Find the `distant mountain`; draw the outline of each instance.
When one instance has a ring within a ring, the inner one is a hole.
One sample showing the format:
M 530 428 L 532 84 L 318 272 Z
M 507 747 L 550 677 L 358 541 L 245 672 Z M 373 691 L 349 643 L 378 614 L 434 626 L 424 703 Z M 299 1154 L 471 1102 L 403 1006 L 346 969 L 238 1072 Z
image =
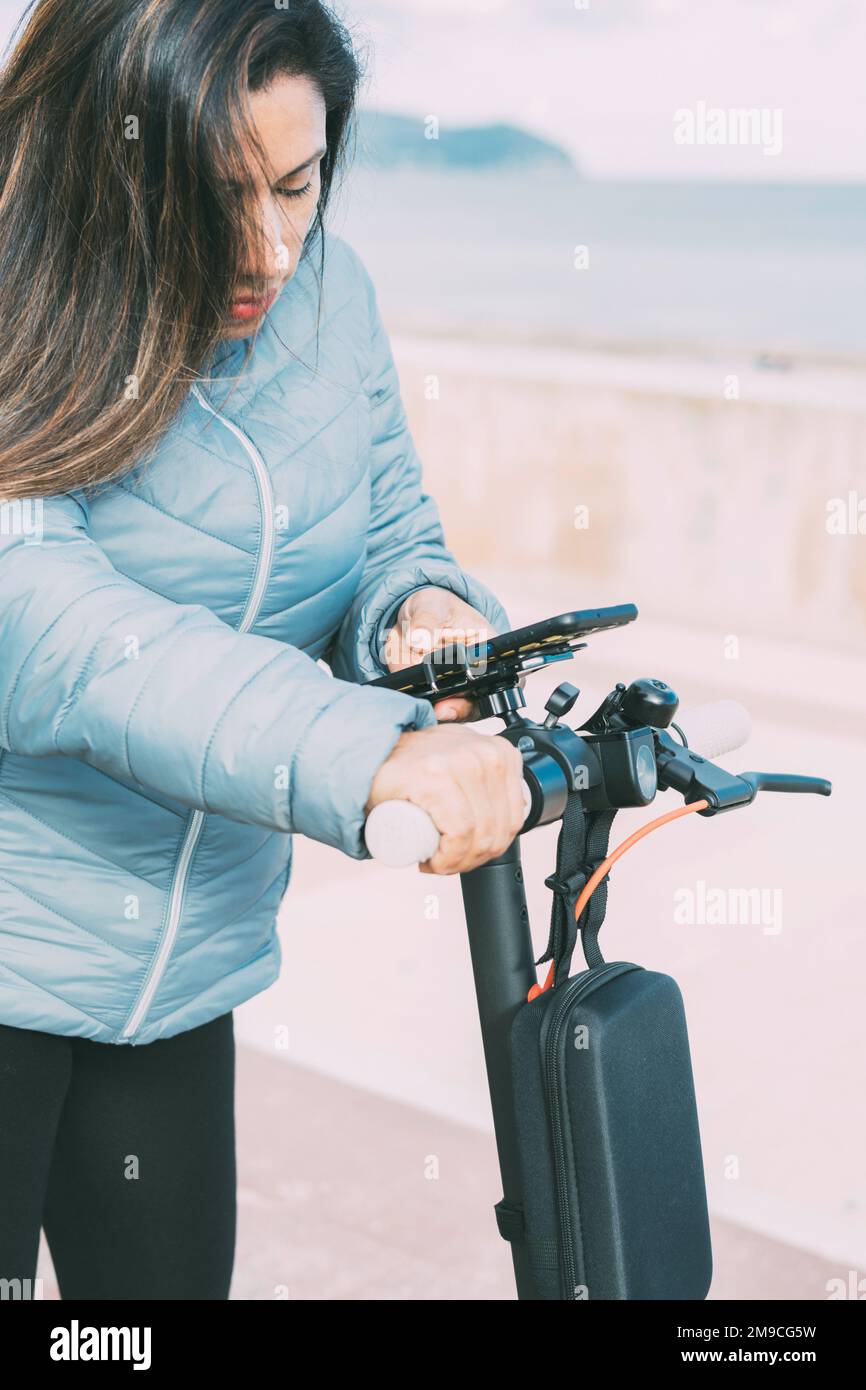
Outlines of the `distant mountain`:
M 380 167 L 392 167 L 408 164 L 429 169 L 458 168 L 478 168 L 551 165 L 561 168 L 575 168 L 573 160 L 563 149 L 518 127 L 504 123 L 481 126 L 456 128 L 441 124 L 437 139 L 428 135 L 428 123 L 424 118 L 367 110 L 359 112 L 356 122 L 358 160 Z

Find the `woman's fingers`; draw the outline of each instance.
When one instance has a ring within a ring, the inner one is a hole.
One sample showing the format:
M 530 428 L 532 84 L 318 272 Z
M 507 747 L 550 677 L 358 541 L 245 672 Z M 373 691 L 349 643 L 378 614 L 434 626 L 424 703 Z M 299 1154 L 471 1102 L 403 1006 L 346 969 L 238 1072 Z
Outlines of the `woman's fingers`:
M 454 697 L 436 702 L 434 707 L 438 722 L 469 722 L 478 718 L 478 710 L 475 702 L 466 697 Z
M 514 745 L 501 738 L 482 735 L 457 727 L 450 729 L 440 725 L 404 733 L 375 777 L 365 810 L 367 814 L 381 801 L 393 799 L 410 800 L 428 812 L 441 835 L 438 851 L 420 867 L 422 872 L 445 874 L 468 871 L 504 853 L 522 827 L 522 757 Z

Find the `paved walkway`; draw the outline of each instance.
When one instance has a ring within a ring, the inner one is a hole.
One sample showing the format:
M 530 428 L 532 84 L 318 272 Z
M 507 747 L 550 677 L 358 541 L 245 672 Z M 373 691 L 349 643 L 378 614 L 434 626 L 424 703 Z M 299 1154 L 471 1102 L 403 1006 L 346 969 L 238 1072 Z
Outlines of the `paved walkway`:
M 232 1298 L 247 1300 L 502 1300 L 514 1297 L 508 1249 L 496 1231 L 492 1208 L 500 1194 L 492 1141 L 484 1134 L 427 1112 L 385 1099 L 245 1047 L 238 1048 L 239 1233 Z M 816 1300 L 826 1298 L 826 1280 L 846 1273 L 820 1259 L 721 1221 L 714 1224 L 715 1276 L 711 1298 Z M 44 1241 L 39 1268 L 46 1298 L 58 1297 Z

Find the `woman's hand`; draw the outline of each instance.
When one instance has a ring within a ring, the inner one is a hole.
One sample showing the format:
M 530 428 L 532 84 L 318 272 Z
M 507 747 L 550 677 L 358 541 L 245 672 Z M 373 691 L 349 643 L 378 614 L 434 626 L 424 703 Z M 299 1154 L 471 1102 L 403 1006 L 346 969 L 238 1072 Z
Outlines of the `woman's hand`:
M 385 647 L 385 660 L 389 671 L 393 672 L 418 663 L 430 652 L 454 642 L 461 642 L 468 646 L 482 642 L 495 635 L 484 616 L 447 589 L 431 586 L 416 591 L 405 600 L 389 633 Z M 476 703 L 467 697 L 455 697 L 437 702 L 434 707 L 438 721 L 474 722 L 480 718 Z
M 393 799 L 410 801 L 428 812 L 440 833 L 438 852 L 420 866 L 421 873 L 448 874 L 468 872 L 505 852 L 523 827 L 525 812 L 523 796 L 523 760 L 517 748 L 508 740 L 465 729 L 435 726 L 403 732 L 374 778 L 364 813 L 368 815 L 378 803 Z

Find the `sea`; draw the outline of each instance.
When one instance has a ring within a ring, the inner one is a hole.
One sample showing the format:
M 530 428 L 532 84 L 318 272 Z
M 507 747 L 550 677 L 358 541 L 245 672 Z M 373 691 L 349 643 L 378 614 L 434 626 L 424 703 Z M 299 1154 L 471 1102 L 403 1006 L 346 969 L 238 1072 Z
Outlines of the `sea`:
M 409 165 L 389 170 L 355 166 L 338 189 L 331 224 L 364 257 L 390 328 L 406 331 L 467 334 L 627 352 L 744 352 L 769 369 L 799 358 L 859 365 L 866 363 L 866 184 L 599 181 L 556 167 L 429 171 Z

